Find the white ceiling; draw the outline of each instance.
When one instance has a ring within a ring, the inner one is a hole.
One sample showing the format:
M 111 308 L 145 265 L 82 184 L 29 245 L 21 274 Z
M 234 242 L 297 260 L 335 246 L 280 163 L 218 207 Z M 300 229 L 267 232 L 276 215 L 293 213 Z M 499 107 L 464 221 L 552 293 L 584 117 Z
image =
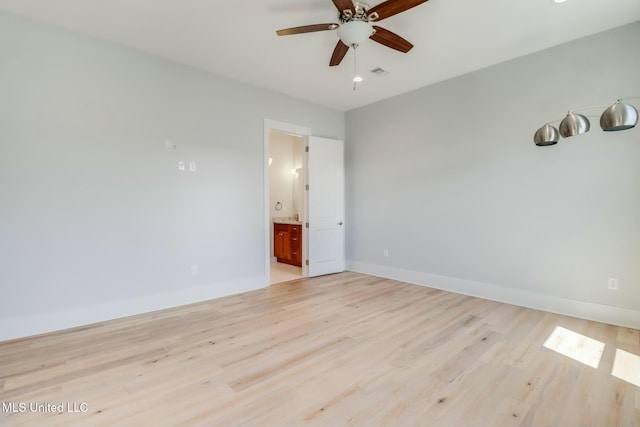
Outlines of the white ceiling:
M 416 46 L 405 55 L 369 40 L 357 49 L 358 72 L 366 78 L 356 91 L 352 91 L 353 51 L 349 52 L 340 66 L 329 68 L 328 63 L 337 39 L 335 30 L 281 37 L 276 36 L 276 29 L 319 23 L 337 22 L 337 11 L 331 0 L 251 0 L 247 1 L 195 0 L 0 0 L 1 9 L 113 41 L 202 69 L 343 111 L 355 108 L 481 68 L 640 19 L 640 0 L 570 0 L 558 5 L 551 0 L 433 0 L 378 23 L 410 41 Z M 368 71 L 378 66 L 391 73 L 379 77 Z M 372 7 L 382 0 L 371 0 Z

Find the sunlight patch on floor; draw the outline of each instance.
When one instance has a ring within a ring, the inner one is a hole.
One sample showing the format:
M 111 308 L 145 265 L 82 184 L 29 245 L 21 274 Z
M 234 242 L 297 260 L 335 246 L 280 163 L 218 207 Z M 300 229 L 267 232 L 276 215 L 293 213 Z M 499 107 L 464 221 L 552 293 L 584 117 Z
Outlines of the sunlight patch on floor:
M 617 348 L 611 374 L 615 377 L 623 380 L 640 387 L 640 356 L 618 349 Z
M 601 360 L 605 345 L 604 343 L 564 328 L 557 326 L 544 343 L 545 347 L 593 368 L 597 369 Z

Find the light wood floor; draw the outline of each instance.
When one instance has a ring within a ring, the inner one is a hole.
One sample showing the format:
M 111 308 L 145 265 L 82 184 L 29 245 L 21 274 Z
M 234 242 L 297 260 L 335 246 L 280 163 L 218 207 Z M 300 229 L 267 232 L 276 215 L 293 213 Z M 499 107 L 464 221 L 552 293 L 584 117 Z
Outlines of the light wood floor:
M 479 427 L 520 426 L 640 426 L 640 387 L 611 375 L 616 349 L 640 355 L 640 331 L 536 311 L 355 273 L 341 274 L 283 283 L 270 288 L 183 307 L 0 344 L 0 402 L 28 405 L 25 413 L 0 412 L 1 426 L 272 426 L 431 426 Z M 605 344 L 597 369 L 580 363 L 543 345 L 558 326 Z M 29 403 L 65 404 L 87 412 L 29 413 Z

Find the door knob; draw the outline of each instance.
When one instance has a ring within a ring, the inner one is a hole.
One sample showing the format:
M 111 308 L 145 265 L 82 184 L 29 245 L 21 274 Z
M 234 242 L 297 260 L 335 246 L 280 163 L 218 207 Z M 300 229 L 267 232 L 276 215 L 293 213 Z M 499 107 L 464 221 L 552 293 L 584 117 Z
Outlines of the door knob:
M 341 221 L 337 224 L 341 226 L 342 224 L 343 226 L 343 222 Z

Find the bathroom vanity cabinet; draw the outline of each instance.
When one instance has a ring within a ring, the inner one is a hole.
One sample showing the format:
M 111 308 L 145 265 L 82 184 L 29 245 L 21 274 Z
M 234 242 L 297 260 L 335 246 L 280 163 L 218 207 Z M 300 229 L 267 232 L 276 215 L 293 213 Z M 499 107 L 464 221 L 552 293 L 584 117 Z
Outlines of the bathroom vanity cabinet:
M 295 265 L 301 267 L 302 265 L 302 234 L 301 225 L 297 224 L 274 223 L 274 255 L 279 262 Z

